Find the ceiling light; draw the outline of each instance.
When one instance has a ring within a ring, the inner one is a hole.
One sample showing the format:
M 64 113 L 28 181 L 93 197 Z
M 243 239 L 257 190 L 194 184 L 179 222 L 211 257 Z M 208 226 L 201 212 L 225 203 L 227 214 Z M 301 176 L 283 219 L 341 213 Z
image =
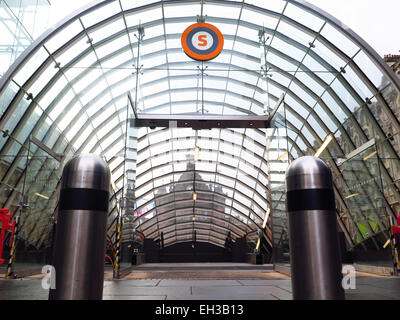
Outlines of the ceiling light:
M 50 198 L 46 196 L 39 193 L 35 193 L 35 195 L 44 199 L 48 200 Z
M 268 208 L 265 215 L 264 221 L 262 227 L 262 229 L 265 229 L 268 219 L 270 212 L 270 208 Z
M 196 146 L 195 148 L 195 152 L 194 161 L 198 161 L 199 159 L 200 147 Z
M 353 194 L 352 194 L 348 196 L 345 197 L 345 199 L 349 199 L 353 197 L 357 196 L 361 193 L 355 193 Z
M 277 160 L 280 161 L 288 157 L 288 152 L 287 152 L 283 153 L 283 154 L 279 156 Z
M 333 137 L 331 134 L 327 136 L 324 142 L 315 154 L 314 156 L 317 157 L 319 157 L 321 154 L 326 148 L 333 139 Z
M 390 243 L 390 239 L 389 238 L 383 246 L 383 249 L 385 249 L 388 245 Z
M 378 152 L 376 151 L 373 152 L 365 157 L 364 156 L 363 161 L 365 161 L 372 157 L 373 156 Z
M 111 180 L 111 184 L 112 188 L 115 193 L 117 192 L 117 188 L 115 184 L 113 177 Z

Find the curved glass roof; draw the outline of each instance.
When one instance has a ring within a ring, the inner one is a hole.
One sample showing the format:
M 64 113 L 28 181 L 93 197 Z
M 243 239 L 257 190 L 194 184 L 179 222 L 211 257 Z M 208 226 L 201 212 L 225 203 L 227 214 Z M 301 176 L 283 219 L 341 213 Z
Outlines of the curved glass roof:
M 0 81 L 0 127 L 4 137 L 0 137 L 2 205 L 17 210 L 21 192 L 27 196 L 24 202 L 41 201 L 41 205 L 31 205 L 23 224 L 23 238 L 36 248 L 45 245 L 57 202 L 57 191 L 62 163 L 75 154 L 91 152 L 103 156 L 111 166 L 114 192 L 110 215 L 110 234 L 114 231 L 116 214 L 120 201 L 125 221 L 125 234 L 128 239 L 133 229 L 144 233 L 146 237 L 158 239 L 163 231 L 165 245 L 192 239 L 192 231 L 197 230 L 196 239 L 223 246 L 229 233 L 235 238 L 261 228 L 268 211 L 279 214 L 284 212 L 284 172 L 291 160 L 303 155 L 314 155 L 325 141 L 330 142 L 320 156 L 326 160 L 334 173 L 339 224 L 345 233 L 350 244 L 355 245 L 387 229 L 386 215 L 394 215 L 399 206 L 400 104 L 398 79 L 371 47 L 336 19 L 302 0 L 140 1 L 97 1 L 74 14 L 47 31 L 21 55 Z M 133 128 L 126 119 L 133 117 L 132 107 L 141 114 L 274 115 L 274 129 L 226 129 L 196 130 L 181 128 Z M 215 60 L 201 63 L 188 58 L 181 48 L 180 37 L 185 28 L 196 21 L 205 21 L 216 26 L 224 35 L 224 50 Z M 37 177 L 46 174 L 56 182 L 47 184 Z M 270 221 L 264 231 L 271 242 Z M 133 102 L 128 102 L 128 92 Z

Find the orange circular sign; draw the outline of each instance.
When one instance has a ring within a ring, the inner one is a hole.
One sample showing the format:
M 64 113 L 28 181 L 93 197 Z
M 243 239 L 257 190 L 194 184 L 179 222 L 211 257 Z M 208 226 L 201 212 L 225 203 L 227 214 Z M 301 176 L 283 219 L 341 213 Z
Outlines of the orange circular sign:
M 219 55 L 223 48 L 224 43 L 224 39 L 222 34 L 219 29 L 212 25 L 207 23 L 202 22 L 200 23 L 196 23 L 190 26 L 186 29 L 182 35 L 181 40 L 182 47 L 187 55 L 191 58 L 196 60 L 205 61 L 210 60 L 215 58 Z

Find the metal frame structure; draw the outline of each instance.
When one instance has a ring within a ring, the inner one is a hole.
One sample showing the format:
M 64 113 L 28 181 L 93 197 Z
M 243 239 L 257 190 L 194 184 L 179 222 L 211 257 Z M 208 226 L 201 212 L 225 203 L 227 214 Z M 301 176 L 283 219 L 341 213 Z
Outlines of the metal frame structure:
M 6 159 L 0 180 L 18 190 L 25 164 L 21 161 L 31 135 L 51 152 L 64 155 L 65 160 L 77 153 L 91 152 L 103 155 L 110 165 L 116 190 L 110 202 L 126 198 L 129 185 L 135 185 L 135 212 L 153 203 L 153 207 L 137 218 L 127 211 L 126 216 L 134 222 L 125 227 L 134 228 L 155 239 L 170 232 L 165 245 L 181 241 L 184 231 L 174 226 L 174 230 L 166 232 L 160 225 L 167 220 L 178 219 L 178 210 L 186 211 L 185 216 L 191 216 L 205 198 L 190 202 L 192 189 L 180 192 L 171 189 L 181 184 L 189 186 L 189 181 L 179 182 L 179 175 L 191 174 L 197 184 L 208 184 L 214 188 L 205 192 L 196 189 L 200 196 L 211 195 L 211 202 L 225 207 L 224 218 L 213 216 L 213 211 L 203 215 L 228 223 L 223 235 L 238 227 L 237 236 L 243 236 L 247 231 L 241 227 L 260 228 L 267 208 L 282 200 L 269 194 L 270 190 L 282 182 L 282 168 L 267 170 L 269 164 L 280 166 L 302 155 L 313 155 L 328 135 L 332 134 L 335 138 L 322 155 L 333 170 L 337 183 L 335 187 L 337 200 L 341 208 L 346 208 L 346 191 L 353 183 L 340 169 L 340 159 L 375 137 L 380 147 L 376 160 L 386 189 L 374 184 L 374 192 L 382 198 L 388 215 L 395 215 L 400 197 L 396 168 L 400 168 L 400 106 L 397 98 L 400 94 L 400 83 L 395 74 L 369 45 L 335 18 L 303 0 L 185 1 L 181 0 L 159 1 L 147 0 L 136 4 L 123 0 L 95 1 L 69 16 L 39 37 L 17 60 L 0 80 L 0 128 L 5 136 L 0 142 L 0 156 Z M 215 24 L 224 34 L 225 48 L 219 57 L 202 65 L 187 58 L 179 46 L 180 32 L 184 26 L 196 21 L 200 15 L 208 22 Z M 278 160 L 280 149 L 273 146 L 266 148 L 269 125 L 281 120 L 286 128 L 286 138 L 288 159 L 284 161 Z M 354 212 L 338 212 L 338 220 L 351 247 L 357 244 L 355 233 L 360 237 L 359 221 Z M 172 210 L 166 210 L 176 216 L 163 219 L 165 204 L 156 204 L 164 197 L 156 193 L 170 187 Z M 369 228 L 369 221 L 378 220 L 379 228 L 370 233 L 385 232 L 386 224 L 364 210 L 361 215 Z M 376 176 L 367 163 L 362 163 L 352 176 Z M 199 160 L 183 159 L 184 154 L 191 156 L 198 143 L 203 143 Z M 199 234 L 199 240 L 219 243 L 212 234 L 212 222 L 208 222 L 209 237 Z M 116 204 L 110 207 L 110 232 L 114 231 Z M 158 129 L 140 128 L 132 134 L 127 124 L 133 118 L 132 124 Z M 137 152 L 137 158 L 125 160 L 122 155 L 130 150 Z M 4 198 L 3 205 L 12 204 L 16 190 Z M 146 222 L 154 223 L 156 230 L 146 234 Z M 342 222 L 343 213 L 350 220 L 350 231 Z M 192 126 L 196 132 L 178 133 Z M 217 187 L 223 188 L 229 195 L 216 192 Z M 231 205 L 217 201 L 218 197 L 225 198 Z M 195 169 L 183 170 L 181 165 L 190 165 Z M 367 199 L 368 206 L 374 207 L 374 199 Z M 252 158 L 260 165 L 248 165 Z M 158 127 L 173 127 L 159 131 Z M 180 208 L 180 201 L 188 203 Z M 126 113 L 131 103 L 133 110 Z M 270 222 L 266 231 L 271 232 Z
M 4 0 L 0 4 L 0 14 L 2 18 L 0 21 L 0 28 L 2 35 L 2 39 L 0 43 L 0 55 L 1 59 L 0 64 L 0 76 L 3 75 L 14 61 L 35 39 L 39 35 L 47 28 L 47 22 L 46 15 L 50 6 L 50 2 L 47 0 L 41 0 L 33 2 L 19 2 Z M 40 16 L 44 19 L 35 19 Z

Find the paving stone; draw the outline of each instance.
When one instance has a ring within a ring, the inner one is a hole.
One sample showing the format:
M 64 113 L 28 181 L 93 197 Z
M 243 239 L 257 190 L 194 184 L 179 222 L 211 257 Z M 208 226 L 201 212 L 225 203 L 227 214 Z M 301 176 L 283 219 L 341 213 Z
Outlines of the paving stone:
M 274 285 L 272 286 L 281 285 L 287 285 L 291 286 L 291 280 L 281 279 L 283 280 L 263 280 L 261 279 L 257 280 L 239 279 L 241 280 L 237 280 L 243 285 L 248 286 L 267 286 Z
M 145 295 L 129 295 L 125 296 L 117 295 L 109 296 L 111 295 L 103 295 L 103 300 L 166 300 L 166 296 L 162 295 L 163 296 Z
M 19 294 L 14 294 L 10 295 L 2 296 L 0 300 L 48 300 L 48 295 L 46 294 L 26 294 L 17 293 Z
M 374 286 L 376 285 L 362 284 L 357 284 L 356 282 L 356 289 L 354 290 L 347 290 L 345 291 L 364 292 L 368 292 L 380 294 L 397 294 L 397 295 L 400 299 L 400 288 L 396 290 L 392 290 L 394 289 L 389 287 L 388 288 L 380 287 Z
M 263 295 L 274 294 L 287 294 L 287 291 L 274 286 L 246 286 L 224 287 L 202 287 L 198 286 L 192 288 L 192 295 L 218 295 L 222 297 L 225 296 L 229 297 L 239 295 L 244 299 L 247 299 L 247 296 L 255 296 L 259 295 L 261 301 Z
M 195 294 L 190 296 L 184 297 L 180 296 L 168 295 L 166 300 L 199 300 L 203 301 L 210 300 L 236 300 L 240 301 L 247 300 L 278 300 L 278 298 L 271 294 L 265 294 L 261 295 L 257 294 L 249 294 L 245 296 L 239 294 L 235 294 L 231 293 L 227 293 L 223 295 L 219 294 L 212 293 L 202 294 Z
M 273 294 L 272 295 L 280 300 L 293 300 L 293 297 L 291 293 L 287 292 L 279 292 L 281 293 L 276 292 Z
M 367 292 L 346 292 L 345 296 L 346 298 L 346 300 L 399 300 L 400 298 L 400 297 L 397 298 L 386 295 L 381 294 L 377 293 Z
M 157 286 L 157 284 L 162 280 L 158 279 L 138 279 L 136 280 L 120 280 L 108 281 L 104 281 L 104 287 L 111 287 L 126 286 L 124 287 L 133 286 L 139 286 L 144 287 L 151 286 L 149 287 Z
M 160 281 L 160 282 L 157 287 L 165 287 L 186 286 L 206 286 L 210 287 L 219 286 L 240 286 L 242 285 L 239 281 L 235 280 L 199 280 L 195 279 L 191 280 L 178 280 L 165 279 Z
M 232 269 L 241 267 L 237 264 L 231 265 L 230 270 L 224 271 L 206 270 L 210 267 L 217 264 L 185 264 L 186 267 L 194 267 L 193 272 L 176 272 L 175 276 L 184 275 L 193 277 L 168 279 L 154 277 L 157 272 L 150 270 L 142 273 L 140 278 L 129 280 L 105 280 L 104 285 L 103 296 L 105 300 L 203 300 L 272 300 L 277 299 L 288 300 L 292 299 L 290 278 L 279 279 L 279 274 L 258 273 L 259 278 L 248 278 L 257 272 Z M 346 290 L 346 300 L 389 300 L 393 299 L 400 300 L 400 278 L 388 277 L 370 276 L 364 275 L 356 278 L 356 290 Z M 23 279 L 14 280 L 0 279 L 0 300 L 48 300 L 48 290 L 42 289 L 42 279 L 28 277 Z M 165 270 L 164 275 L 172 273 Z M 170 268 L 179 264 L 170 264 Z M 214 278 L 221 274 L 223 278 Z M 161 264 L 157 264 L 158 269 Z M 224 273 L 228 278 L 224 278 Z M 203 271 L 195 271 L 201 269 Z
M 153 296 L 162 295 L 167 295 L 172 294 L 170 295 L 185 296 L 189 296 L 191 293 L 190 287 L 144 287 L 124 286 L 122 285 L 118 287 L 105 287 L 103 291 L 103 295 L 155 295 Z

